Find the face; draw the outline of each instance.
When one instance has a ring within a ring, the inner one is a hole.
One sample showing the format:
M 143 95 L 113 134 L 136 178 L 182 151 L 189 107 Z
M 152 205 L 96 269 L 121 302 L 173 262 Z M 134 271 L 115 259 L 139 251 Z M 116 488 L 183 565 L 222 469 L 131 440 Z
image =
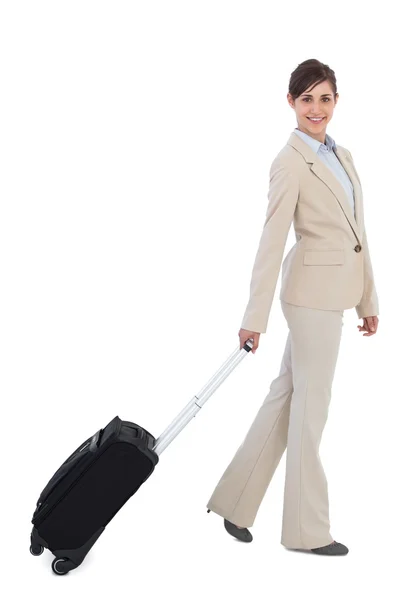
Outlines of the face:
M 311 90 L 312 86 L 302 94 L 294 101 L 291 95 L 288 92 L 287 97 L 290 106 L 295 110 L 298 127 L 299 130 L 302 131 L 321 142 L 325 143 L 326 128 L 333 115 L 333 112 L 337 102 L 339 95 L 334 98 L 332 87 L 328 81 L 324 81 L 317 85 Z M 323 119 L 318 121 L 312 121 L 310 117 Z

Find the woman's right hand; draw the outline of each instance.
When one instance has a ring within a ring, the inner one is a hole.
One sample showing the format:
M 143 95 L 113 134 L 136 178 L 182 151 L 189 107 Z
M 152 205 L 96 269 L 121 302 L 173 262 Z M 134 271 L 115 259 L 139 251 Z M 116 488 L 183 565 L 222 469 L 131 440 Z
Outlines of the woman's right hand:
M 259 345 L 260 332 L 254 332 L 244 329 L 240 329 L 239 333 L 238 333 L 240 341 L 240 348 L 241 350 L 244 346 L 244 345 L 250 338 L 253 339 L 253 346 L 251 350 L 252 353 L 255 353 Z

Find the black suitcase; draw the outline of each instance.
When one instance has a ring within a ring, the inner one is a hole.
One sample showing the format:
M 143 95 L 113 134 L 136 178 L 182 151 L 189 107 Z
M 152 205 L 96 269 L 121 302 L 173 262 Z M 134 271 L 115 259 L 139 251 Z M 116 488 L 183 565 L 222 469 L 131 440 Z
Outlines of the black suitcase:
M 248 340 L 242 349 L 237 348 L 225 362 L 213 377 L 179 414 L 158 439 L 142 427 L 129 421 L 123 421 L 117 416 L 103 429 L 98 431 L 77 448 L 55 473 L 40 495 L 33 515 L 30 552 L 37 557 L 47 548 L 55 555 L 52 565 L 53 572 L 58 575 L 64 575 L 81 564 L 89 551 L 114 516 L 152 473 L 159 460 L 160 454 L 195 415 L 228 375 L 252 348 L 254 341 Z

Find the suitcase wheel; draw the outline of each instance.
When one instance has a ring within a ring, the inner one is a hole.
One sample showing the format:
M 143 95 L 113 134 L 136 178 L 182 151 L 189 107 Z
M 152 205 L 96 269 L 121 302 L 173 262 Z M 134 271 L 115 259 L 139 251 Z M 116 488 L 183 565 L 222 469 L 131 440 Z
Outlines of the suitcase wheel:
M 39 544 L 35 544 L 30 546 L 30 551 L 32 555 L 36 556 L 40 556 L 44 551 L 44 547 Z
M 76 566 L 73 562 L 68 559 L 62 558 L 57 558 L 53 560 L 52 565 L 52 569 L 55 574 L 59 575 L 63 575 L 68 574 L 68 572 L 72 569 L 76 567 Z

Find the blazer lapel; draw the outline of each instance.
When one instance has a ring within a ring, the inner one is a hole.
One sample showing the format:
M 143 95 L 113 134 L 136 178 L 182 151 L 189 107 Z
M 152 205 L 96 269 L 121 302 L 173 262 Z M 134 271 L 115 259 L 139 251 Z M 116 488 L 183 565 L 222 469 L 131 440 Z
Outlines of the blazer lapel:
M 361 233 L 362 215 L 361 186 L 356 173 L 352 166 L 351 160 L 347 153 L 340 146 L 336 146 L 336 155 L 351 180 L 354 190 L 356 219 L 354 216 L 345 191 L 343 187 L 331 170 L 329 169 L 307 143 L 306 143 L 293 131 L 287 143 L 292 146 L 302 154 L 313 173 L 327 185 L 334 195 L 339 203 L 348 221 L 360 243 L 362 238 Z
M 350 179 L 353 185 L 355 201 L 355 219 L 351 212 L 351 208 L 349 208 L 349 214 L 353 219 L 353 227 L 354 229 L 354 222 L 356 226 L 355 232 L 361 243 L 361 235 L 363 227 L 363 218 L 362 209 L 363 205 L 362 198 L 362 190 L 360 181 L 351 158 L 341 146 L 336 145 L 336 151 L 335 153 Z M 349 206 L 347 196 L 346 197 L 346 205 Z

